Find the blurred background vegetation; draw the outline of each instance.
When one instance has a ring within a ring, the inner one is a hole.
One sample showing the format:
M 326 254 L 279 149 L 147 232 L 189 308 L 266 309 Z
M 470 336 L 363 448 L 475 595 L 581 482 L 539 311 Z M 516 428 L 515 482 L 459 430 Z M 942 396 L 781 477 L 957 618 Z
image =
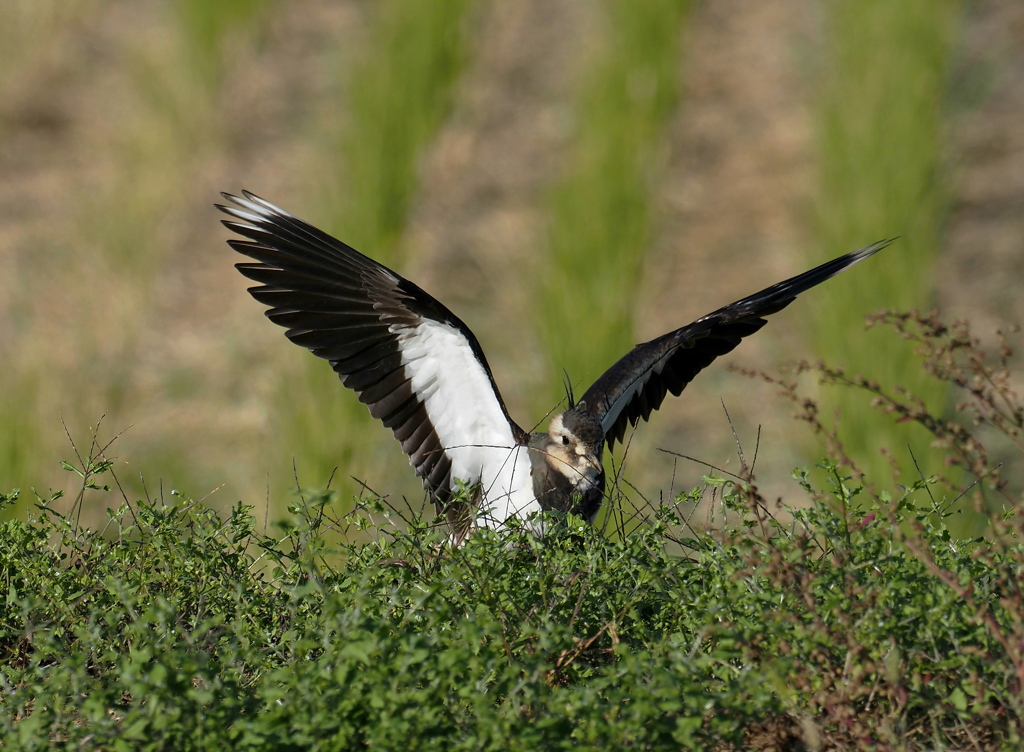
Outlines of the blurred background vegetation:
M 101 440 L 122 434 L 110 451 L 129 496 L 178 489 L 222 507 L 240 498 L 273 517 L 295 482 L 322 487 L 333 474 L 347 497 L 366 486 L 418 504 L 423 496 L 396 443 L 338 383 L 328 367 L 289 343 L 248 296 L 212 204 L 220 190 L 250 189 L 331 232 L 417 281 L 474 326 L 514 418 L 529 429 L 559 402 L 563 367 L 579 391 L 628 348 L 811 265 L 884 237 L 903 236 L 889 251 L 800 300 L 731 358 L 746 367 L 774 368 L 819 355 L 884 382 L 919 389 L 940 409 L 950 396 L 918 383 L 912 355 L 890 334 L 863 331 L 863 315 L 885 307 L 940 307 L 990 338 L 997 326 L 1021 321 L 1024 232 L 1024 6 L 1016 0 L 935 3 L 633 0 L 242 1 L 11 0 L 0 9 L 0 488 L 62 488 L 68 481 L 58 462 L 73 455 L 66 434 L 85 444 L 102 417 Z M 654 450 L 663 448 L 738 470 L 727 407 L 750 461 L 759 431 L 758 480 L 768 496 L 786 495 L 791 467 L 812 463 L 823 451 L 802 435 L 771 388 L 728 371 L 722 363 L 665 406 L 632 446 L 626 476 L 650 499 L 697 484 L 704 468 Z M 904 425 L 896 434 L 861 401 L 822 391 L 823 414 L 838 415 L 848 447 L 874 475 L 893 475 L 879 447 L 912 451 L 926 474 L 934 471 L 927 437 Z

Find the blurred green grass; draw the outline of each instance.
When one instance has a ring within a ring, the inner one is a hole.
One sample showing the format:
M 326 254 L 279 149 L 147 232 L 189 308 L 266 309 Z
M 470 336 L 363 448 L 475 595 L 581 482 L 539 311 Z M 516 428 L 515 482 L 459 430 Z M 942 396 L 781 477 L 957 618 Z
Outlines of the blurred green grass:
M 936 414 L 943 414 L 948 397 L 941 385 L 926 380 L 911 346 L 889 331 L 863 329 L 862 314 L 887 309 L 928 311 L 934 304 L 936 266 L 952 181 L 947 166 L 945 107 L 950 67 L 963 6 L 958 0 L 941 0 L 931 3 L 894 3 L 883 0 L 841 0 L 828 6 L 825 65 L 817 108 L 819 189 L 815 207 L 818 244 L 812 260 L 825 260 L 884 237 L 901 236 L 892 247 L 829 287 L 828 296 L 808 303 L 816 310 L 811 320 L 816 352 L 822 359 L 862 371 L 889 389 L 902 387 L 920 395 Z M 880 478 L 892 473 L 889 461 L 877 451 L 883 445 L 893 450 L 904 473 L 901 483 L 915 482 L 915 459 L 925 476 L 941 471 L 940 459 L 927 433 L 913 423 L 894 426 L 888 418 L 869 408 L 869 398 L 847 389 L 825 389 L 821 412 L 830 417 L 838 409 L 841 440 L 869 476 Z
M 474 0 L 429 0 L 410 4 L 400 0 L 376 3 L 369 18 L 366 44 L 360 55 L 344 60 L 343 87 L 319 131 L 308 211 L 302 212 L 311 222 L 400 273 L 406 260 L 400 242 L 419 180 L 419 168 L 424 148 L 431 142 L 452 107 L 453 90 L 471 52 Z M 412 472 L 388 432 L 374 421 L 354 394 L 343 391 L 337 376 L 325 361 L 296 352 L 292 364 L 285 365 L 273 406 L 274 452 L 293 458 L 299 485 L 322 488 L 329 483 L 350 501 L 366 491 L 355 481 Z M 394 488 L 378 488 L 377 493 L 389 494 Z M 277 493 L 287 490 L 278 484 Z
M 157 385 L 139 383 L 139 363 L 166 310 L 167 288 L 207 252 L 228 270 L 233 259 L 222 247 L 190 248 L 175 223 L 205 204 L 206 178 L 232 156 L 234 165 L 256 162 L 243 127 L 227 128 L 223 116 L 237 56 L 259 61 L 258 41 L 287 15 L 284 3 L 175 1 L 140 36 L 123 63 L 123 108 L 111 113 L 109 131 L 87 156 L 98 168 L 75 186 L 75 212 L 36 233 L 19 253 L 17 280 L 6 300 L 7 331 L 0 334 L 17 366 L 0 369 L 0 485 L 45 485 L 69 451 L 59 419 L 63 415 L 76 437 L 105 412 L 112 432 L 151 417 L 160 424 L 132 457 L 132 472 L 151 467 L 201 496 L 211 484 L 268 473 L 268 494 L 278 505 L 291 485 L 291 457 L 304 484 L 321 487 L 338 467 L 336 486 L 354 492 L 350 474 L 393 488 L 418 486 L 391 437 L 340 384 L 328 365 L 290 346 L 268 355 L 246 342 L 230 342 L 204 359 L 202 367 L 235 375 L 186 378 L 166 371 Z M 905 350 L 860 333 L 863 310 L 928 305 L 946 205 L 944 91 L 961 5 L 951 0 L 923 6 L 874 1 L 829 3 L 820 87 L 814 95 L 820 193 L 815 205 L 816 259 L 838 255 L 884 236 L 903 235 L 899 243 L 810 302 L 819 354 L 844 362 L 871 352 L 863 370 L 883 369 L 894 382 L 911 371 Z M 545 366 L 528 415 L 515 416 L 528 426 L 560 401 L 563 367 L 581 389 L 636 342 L 635 309 L 648 248 L 658 225 L 659 192 L 673 117 L 686 114 L 680 79 L 691 4 L 683 0 L 607 0 L 595 6 L 576 87 L 566 105 L 573 141 L 565 163 L 548 167 L 550 182 L 542 198 L 546 237 L 537 254 L 537 282 L 522 326 L 539 334 Z M 406 263 L 408 214 L 420 191 L 422 162 L 457 103 L 464 72 L 477 60 L 478 18 L 495 6 L 484 0 L 388 1 L 347 9 L 364 27 L 353 45 L 327 53 L 332 101 L 287 114 L 279 139 L 308 140 L 311 160 L 289 159 L 278 170 L 302 192 L 290 209 L 400 272 Z M 110 5 L 100 0 L 58 2 L 0 4 L 0 94 L 52 63 L 45 58 Z M 196 435 L 196 426 L 217 416 L 209 413 L 178 422 L 172 416 L 199 410 L 191 399 L 202 391 L 205 407 L 267 397 L 247 418 L 260 431 L 229 426 Z M 864 404 L 843 406 L 847 427 L 860 426 L 849 442 L 868 454 L 893 427 L 868 421 Z M 253 326 L 273 329 L 246 300 Z M 205 314 L 208 323 L 224 312 L 215 304 Z M 506 316 L 481 302 L 482 315 Z M 486 346 L 517 348 L 511 340 Z M 265 491 L 241 485 L 239 494 Z M 927 447 L 914 453 L 927 464 Z M 911 432 L 894 442 L 917 441 Z
M 185 63 L 201 85 L 214 92 L 222 85 L 226 59 L 230 53 L 230 48 L 249 32 L 260 27 L 270 15 L 277 0 L 217 0 L 213 3 L 206 0 L 174 0 L 170 5 L 173 21 L 182 31 L 182 41 L 186 46 Z
M 660 0 L 642 3 L 610 0 L 602 5 L 606 12 L 602 41 L 588 62 L 588 70 L 575 106 L 573 146 L 564 177 L 551 189 L 549 239 L 536 292 L 535 326 L 540 330 L 548 361 L 547 386 L 538 389 L 534 410 L 542 416 L 566 396 L 559 388 L 565 368 L 571 380 L 583 389 L 635 344 L 634 303 L 654 220 L 655 195 L 664 162 L 667 120 L 680 102 L 679 64 L 685 20 L 690 4 L 687 0 Z
M 18 368 L 0 371 L 0 421 L 7 429 L 0 433 L 3 482 L 15 485 L 51 478 L 58 459 L 71 453 L 63 425 L 77 438 L 103 421 L 116 433 L 140 419 L 141 411 L 163 412 L 163 406 L 149 404 L 137 377 L 144 338 L 151 337 L 161 311 L 160 294 L 168 273 L 168 221 L 182 204 L 205 159 L 221 148 L 216 82 L 220 80 L 225 40 L 252 27 L 254 3 L 199 3 L 181 0 L 165 9 L 161 30 L 149 38 L 143 30 L 121 49 L 120 109 L 110 113 L 111 123 L 90 146 L 90 169 L 70 176 L 74 213 L 38 231 L 25 250 L 27 261 L 11 307 L 23 311 L 16 331 Z M 104 10 L 100 3 L 17 3 L 0 6 L 0 26 L 21 43 L 8 49 L 7 71 L 23 75 L 33 67 L 58 67 L 39 50 L 94 20 L 87 12 Z M 166 471 L 179 467 L 187 475 L 189 449 L 179 436 L 169 436 L 151 446 Z

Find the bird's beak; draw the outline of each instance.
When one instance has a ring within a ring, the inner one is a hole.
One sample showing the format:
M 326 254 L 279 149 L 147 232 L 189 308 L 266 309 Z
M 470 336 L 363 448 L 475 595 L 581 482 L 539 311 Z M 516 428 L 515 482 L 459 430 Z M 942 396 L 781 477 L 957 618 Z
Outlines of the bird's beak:
M 591 487 L 595 487 L 598 483 L 599 478 L 602 470 L 600 463 L 597 458 L 591 455 L 584 455 L 580 457 L 577 469 L 581 476 L 581 479 L 578 485 L 582 484 Z

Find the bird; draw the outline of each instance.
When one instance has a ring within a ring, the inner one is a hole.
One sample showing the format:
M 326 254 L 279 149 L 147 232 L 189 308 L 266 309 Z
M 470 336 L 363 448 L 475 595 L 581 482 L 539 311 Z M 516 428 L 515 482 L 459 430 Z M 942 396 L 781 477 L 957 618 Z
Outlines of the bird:
M 235 264 L 243 276 L 258 284 L 247 291 L 267 308 L 265 316 L 286 329 L 286 338 L 326 360 L 374 417 L 393 432 L 440 516 L 445 518 L 456 541 L 476 527 L 505 528 L 515 518 L 542 535 L 544 512 L 572 513 L 593 524 L 605 495 L 604 449 L 624 440 L 628 428 L 648 419 L 670 393 L 677 397 L 698 373 L 766 325 L 766 317 L 787 307 L 797 296 L 886 247 L 893 239 L 877 241 L 721 308 L 682 327 L 634 347 L 608 369 L 574 402 L 552 416 L 546 430 L 526 432 L 510 417 L 478 339 L 462 320 L 419 286 L 316 227 L 246 190 L 239 196 L 221 193 L 227 203 L 214 205 L 228 217 L 221 222 L 238 237 L 228 239 L 229 246 L 249 260 Z

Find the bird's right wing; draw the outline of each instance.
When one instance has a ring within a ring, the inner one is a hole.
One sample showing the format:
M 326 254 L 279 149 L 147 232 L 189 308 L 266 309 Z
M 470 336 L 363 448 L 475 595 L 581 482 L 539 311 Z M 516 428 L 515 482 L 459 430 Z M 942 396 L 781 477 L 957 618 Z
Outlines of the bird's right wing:
M 526 442 L 526 434 L 510 419 L 477 339 L 461 320 L 419 287 L 336 239 L 253 194 L 243 191 L 243 197 L 222 194 L 233 206 L 216 206 L 232 218 L 222 224 L 245 239 L 228 239 L 230 247 L 256 261 L 236 264 L 241 274 L 261 284 L 248 290 L 255 299 L 269 307 L 266 316 L 286 329 L 287 338 L 329 362 L 346 386 L 354 390 L 373 415 L 392 431 L 429 492 L 441 508 L 450 499 L 455 479 L 472 484 L 494 480 L 483 476 L 484 466 L 500 468 L 512 449 Z
M 733 350 L 742 339 L 760 330 L 766 323 L 765 317 L 786 307 L 800 294 L 886 247 L 893 240 L 883 240 L 828 262 L 797 276 L 779 283 L 709 314 L 686 326 L 635 347 L 602 375 L 579 400 L 601 421 L 609 448 L 624 437 L 627 427 L 648 419 L 652 412 L 660 407 L 667 393 L 678 396 L 689 382 L 716 358 Z

